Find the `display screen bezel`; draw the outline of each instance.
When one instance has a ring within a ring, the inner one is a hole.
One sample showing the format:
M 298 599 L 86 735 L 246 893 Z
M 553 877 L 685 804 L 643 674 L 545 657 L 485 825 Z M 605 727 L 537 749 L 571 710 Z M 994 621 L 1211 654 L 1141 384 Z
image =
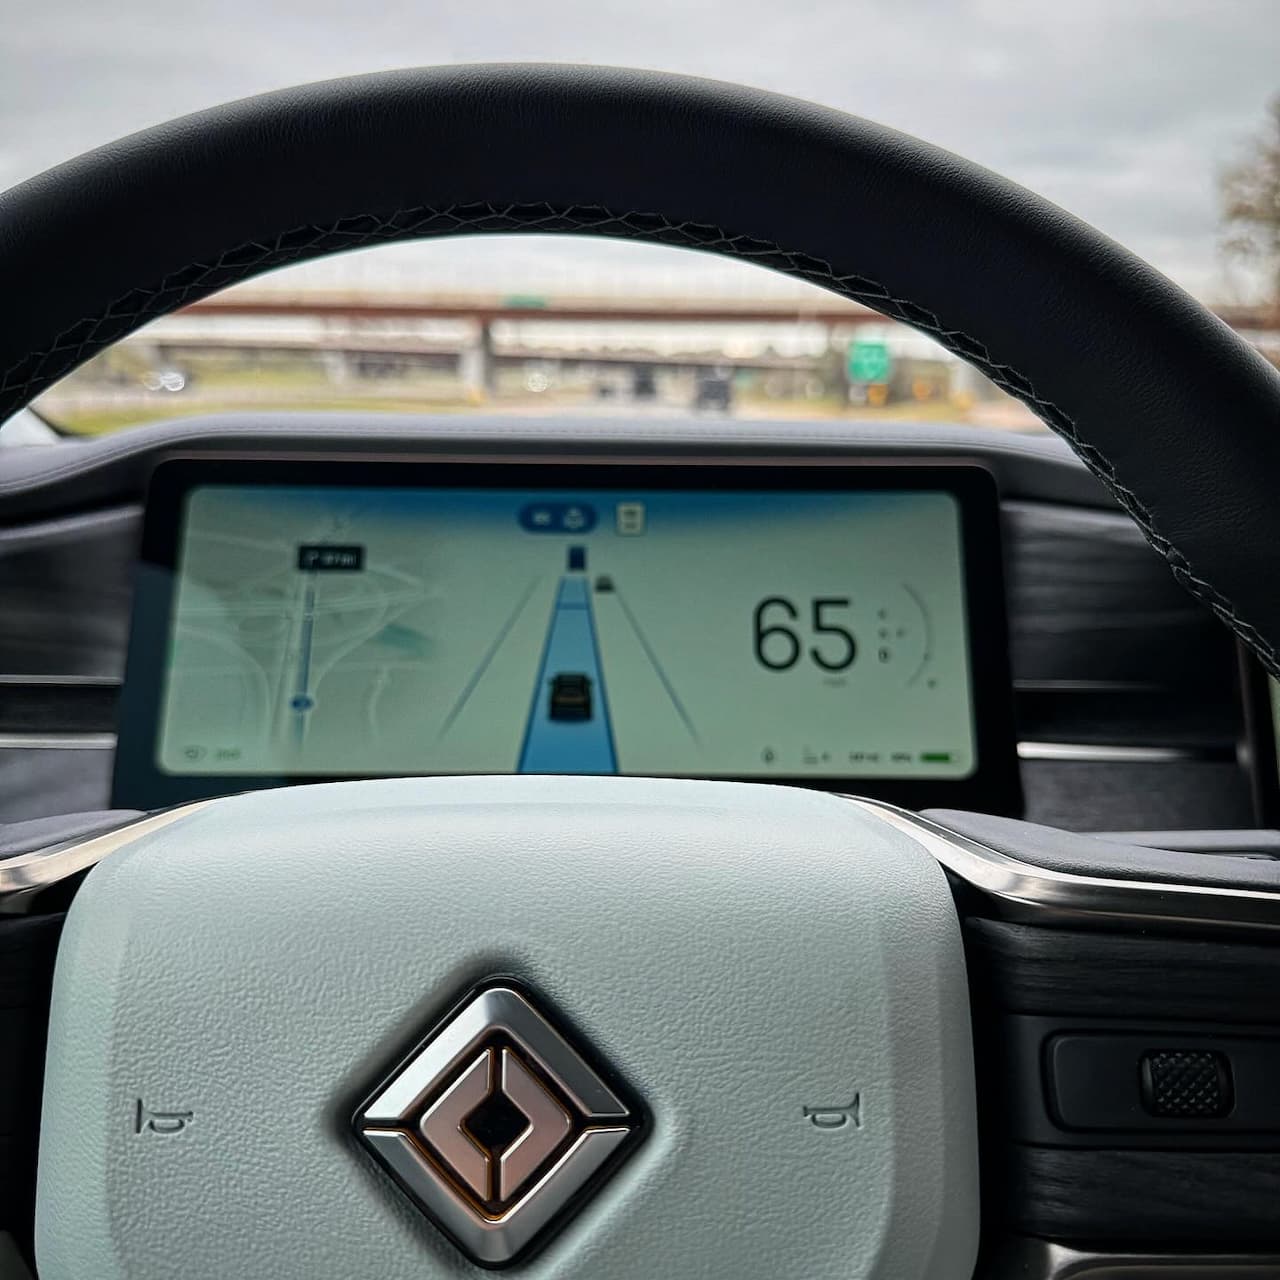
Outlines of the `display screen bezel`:
M 946 806 L 1017 816 L 1022 808 L 1009 666 L 998 494 L 990 471 L 968 461 L 750 456 L 703 458 L 496 457 L 492 460 L 453 457 L 277 456 L 179 457 L 160 462 L 151 476 L 135 590 L 126 677 L 122 693 L 113 787 L 115 806 L 150 809 L 248 790 L 374 776 L 359 774 L 167 774 L 156 762 L 180 542 L 187 494 L 202 487 L 395 488 L 475 488 L 558 491 L 617 489 L 805 492 L 932 491 L 953 496 L 959 512 L 977 768 L 963 779 L 706 775 L 724 780 L 766 782 L 867 795 L 910 808 Z

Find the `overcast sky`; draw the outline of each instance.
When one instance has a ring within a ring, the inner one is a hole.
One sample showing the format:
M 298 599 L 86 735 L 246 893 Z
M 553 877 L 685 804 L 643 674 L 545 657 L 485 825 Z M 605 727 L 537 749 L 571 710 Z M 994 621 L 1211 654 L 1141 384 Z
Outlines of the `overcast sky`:
M 156 121 L 225 100 L 292 83 L 411 64 L 534 59 L 638 65 L 731 79 L 813 99 L 894 125 L 1002 171 L 1095 223 L 1202 296 L 1224 297 L 1233 291 L 1216 253 L 1215 171 L 1260 124 L 1266 98 L 1280 90 L 1280 0 L 679 0 L 311 0 L 0 0 L 0 186 L 12 184 L 66 157 Z M 515 246 L 508 242 L 461 253 L 420 246 L 411 260 L 427 277 L 508 272 L 513 288 L 551 263 L 570 271 L 662 273 L 679 257 L 633 247 Z M 374 269 L 356 260 L 338 269 L 354 279 Z

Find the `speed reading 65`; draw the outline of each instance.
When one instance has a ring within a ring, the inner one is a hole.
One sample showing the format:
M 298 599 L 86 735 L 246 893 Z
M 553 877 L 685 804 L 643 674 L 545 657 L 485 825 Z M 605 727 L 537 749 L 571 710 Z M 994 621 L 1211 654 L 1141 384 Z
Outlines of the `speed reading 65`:
M 779 596 L 769 596 L 758 603 L 753 613 L 754 650 L 757 661 L 768 670 L 781 672 L 794 668 L 805 652 L 805 646 L 795 625 L 800 617 L 800 611 L 792 600 Z M 857 643 L 851 631 L 840 622 L 841 612 L 849 609 L 852 603 L 848 597 L 815 597 L 809 601 L 809 628 L 813 642 L 808 647 L 807 654 L 812 663 L 826 672 L 839 672 L 850 668 L 857 655 Z

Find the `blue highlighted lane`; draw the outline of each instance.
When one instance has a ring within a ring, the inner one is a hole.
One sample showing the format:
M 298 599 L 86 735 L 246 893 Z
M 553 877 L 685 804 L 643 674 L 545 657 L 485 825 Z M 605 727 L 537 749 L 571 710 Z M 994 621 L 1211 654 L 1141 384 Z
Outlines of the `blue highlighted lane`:
M 596 638 L 587 578 L 574 575 L 561 579 L 550 621 L 518 767 L 519 773 L 576 774 L 616 774 L 616 756 Z M 586 676 L 590 682 L 590 715 L 586 718 L 568 718 L 574 711 L 566 701 L 553 716 L 552 699 L 558 677 Z

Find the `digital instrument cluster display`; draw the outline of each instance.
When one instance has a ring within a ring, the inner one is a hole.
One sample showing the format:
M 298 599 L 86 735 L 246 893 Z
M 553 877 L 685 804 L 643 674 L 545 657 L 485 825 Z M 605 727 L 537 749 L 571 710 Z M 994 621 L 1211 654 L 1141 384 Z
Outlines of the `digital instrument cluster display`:
M 994 489 L 984 472 L 968 467 L 604 465 L 170 463 L 156 474 L 139 585 L 116 802 L 177 798 L 300 779 L 462 773 L 615 774 L 848 783 L 966 784 L 1013 746 L 979 730 L 987 695 L 976 676 L 992 664 L 974 620 L 1004 629 L 998 599 L 974 599 L 973 582 L 999 575 L 999 544 L 975 535 L 994 519 Z

